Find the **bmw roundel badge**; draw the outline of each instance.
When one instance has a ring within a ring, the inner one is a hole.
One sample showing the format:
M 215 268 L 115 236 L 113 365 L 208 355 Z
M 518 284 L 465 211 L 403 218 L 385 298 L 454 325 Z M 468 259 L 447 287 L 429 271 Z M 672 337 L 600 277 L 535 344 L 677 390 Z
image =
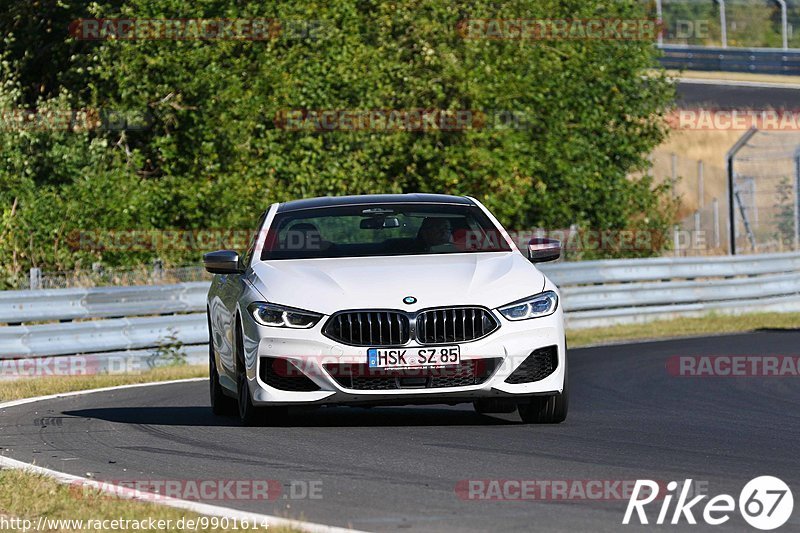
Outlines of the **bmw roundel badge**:
M 406 296 L 403 300 L 404 303 L 409 305 L 413 304 L 417 302 L 417 300 L 415 297 L 411 296 Z

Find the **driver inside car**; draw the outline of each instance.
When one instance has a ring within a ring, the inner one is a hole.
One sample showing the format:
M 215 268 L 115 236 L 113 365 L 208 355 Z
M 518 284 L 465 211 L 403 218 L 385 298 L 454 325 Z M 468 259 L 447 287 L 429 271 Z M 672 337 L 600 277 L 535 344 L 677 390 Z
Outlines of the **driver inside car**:
M 426 217 L 423 221 L 418 232 L 418 240 L 422 248 L 430 252 L 443 252 L 452 251 L 456 248 L 452 241 L 452 229 L 450 221 L 446 218 L 430 217 Z

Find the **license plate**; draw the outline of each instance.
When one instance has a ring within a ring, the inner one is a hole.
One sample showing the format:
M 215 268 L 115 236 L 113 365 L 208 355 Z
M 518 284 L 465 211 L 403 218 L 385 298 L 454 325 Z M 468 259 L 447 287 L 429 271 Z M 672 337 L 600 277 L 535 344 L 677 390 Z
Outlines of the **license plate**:
M 460 364 L 460 346 L 438 346 L 436 347 L 394 348 L 370 348 L 367 352 L 369 368 L 412 368 L 435 367 L 455 365 Z

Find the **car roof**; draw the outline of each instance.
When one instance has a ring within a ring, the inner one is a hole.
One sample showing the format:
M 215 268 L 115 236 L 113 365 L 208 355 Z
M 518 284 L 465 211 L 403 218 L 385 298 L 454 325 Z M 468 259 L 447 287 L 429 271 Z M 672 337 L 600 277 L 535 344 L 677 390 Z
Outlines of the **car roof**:
M 449 204 L 454 204 L 474 206 L 476 204 L 468 197 L 441 194 L 411 193 L 409 194 L 384 194 L 341 196 L 330 196 L 296 200 L 279 204 L 277 212 L 280 213 L 315 208 L 355 205 L 406 203 Z

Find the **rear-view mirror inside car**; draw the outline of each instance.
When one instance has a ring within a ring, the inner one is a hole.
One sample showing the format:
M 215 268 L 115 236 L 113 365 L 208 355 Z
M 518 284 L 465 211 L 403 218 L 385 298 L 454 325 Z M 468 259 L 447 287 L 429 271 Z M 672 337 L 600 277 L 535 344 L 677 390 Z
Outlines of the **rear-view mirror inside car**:
M 360 229 L 374 229 L 374 230 L 386 228 L 395 228 L 400 227 L 400 220 L 396 217 L 372 217 L 361 220 L 360 225 Z

